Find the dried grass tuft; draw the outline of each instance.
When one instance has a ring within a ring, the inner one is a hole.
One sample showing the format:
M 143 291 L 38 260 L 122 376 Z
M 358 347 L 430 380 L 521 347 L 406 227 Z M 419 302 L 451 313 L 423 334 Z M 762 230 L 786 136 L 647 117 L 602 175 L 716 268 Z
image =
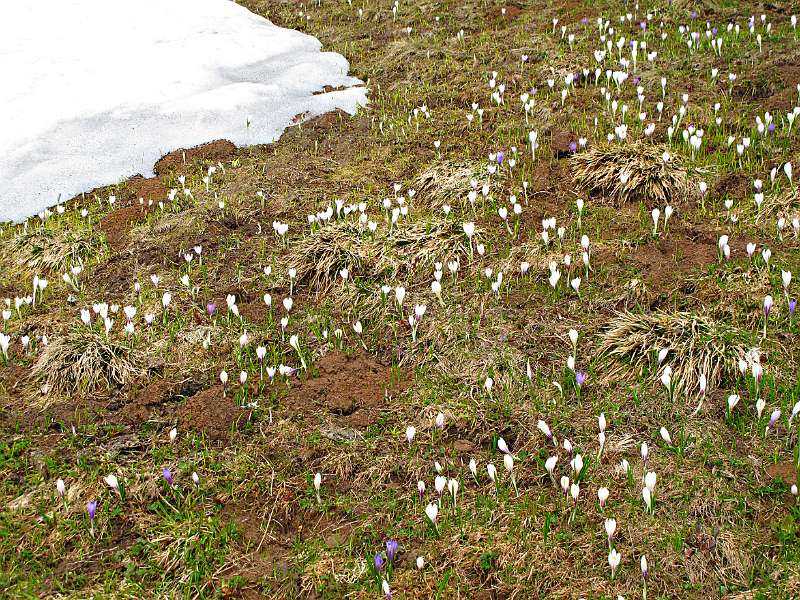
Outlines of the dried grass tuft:
M 366 235 L 361 227 L 349 221 L 336 221 L 305 237 L 294 244 L 287 263 L 297 270 L 297 281 L 307 283 L 320 294 L 327 292 L 338 279 L 342 270 L 346 268 L 351 276 L 377 274 L 379 257 L 381 249 L 380 244 Z
M 460 225 L 445 219 L 397 225 L 393 231 L 371 236 L 363 226 L 350 221 L 336 221 L 295 243 L 287 262 L 297 270 L 297 281 L 307 283 L 320 295 L 330 291 L 334 283 L 341 280 L 341 270 L 347 269 L 351 278 L 363 277 L 381 280 L 404 277 L 419 267 L 447 257 L 465 257 L 468 253 L 467 239 Z
M 673 373 L 672 380 L 677 390 L 683 388 L 687 394 L 698 391 L 699 377 L 704 374 L 710 389 L 732 381 L 736 378 L 738 360 L 744 357 L 748 349 L 740 333 L 729 326 L 715 321 L 707 316 L 683 312 L 673 313 L 659 312 L 651 314 L 624 312 L 615 317 L 603 333 L 603 340 L 600 350 L 603 354 L 641 369 L 650 364 L 654 364 L 654 356 L 662 349 L 669 348 L 669 353 L 660 368 L 670 365 Z M 620 370 L 614 369 L 609 377 L 617 375 Z
M 642 200 L 660 205 L 685 199 L 689 196 L 689 179 L 680 157 L 673 154 L 668 162 L 663 161 L 664 152 L 669 151 L 666 146 L 638 141 L 622 144 L 601 145 L 576 154 L 570 159 L 575 183 L 592 194 L 604 196 L 618 203 Z M 629 179 L 623 184 L 620 178 L 620 174 L 627 174 Z
M 776 194 L 765 195 L 763 207 L 763 212 L 777 217 L 782 217 L 790 220 L 792 218 L 797 217 L 800 210 L 800 188 L 793 188 L 789 187 Z
M 471 189 L 471 180 L 476 179 L 481 187 L 486 180 L 486 170 L 478 161 L 441 161 L 435 163 L 418 175 L 413 184 L 417 191 L 418 197 L 427 199 L 432 206 L 441 206 L 459 201 L 466 202 L 468 193 Z M 492 181 L 490 191 L 497 191 L 496 184 Z
M 12 264 L 22 270 L 26 270 L 40 274 L 47 272 L 61 272 L 73 265 L 81 264 L 94 253 L 99 251 L 103 247 L 100 239 L 87 231 L 79 229 L 67 231 L 54 231 L 43 228 L 38 228 L 20 232 L 11 240 L 3 254 L 7 264 Z
M 71 395 L 80 392 L 92 392 L 98 389 L 108 389 L 125 386 L 143 375 L 145 371 L 141 354 L 129 347 L 111 340 L 93 331 L 86 329 L 78 329 L 52 341 L 47 345 L 32 369 L 32 375 L 42 386 L 46 386 L 47 394 Z

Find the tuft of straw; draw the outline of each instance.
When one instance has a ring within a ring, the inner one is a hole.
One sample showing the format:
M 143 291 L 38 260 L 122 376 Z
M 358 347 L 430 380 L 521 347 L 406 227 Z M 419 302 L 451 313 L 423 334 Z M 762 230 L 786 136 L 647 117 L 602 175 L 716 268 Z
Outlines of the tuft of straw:
M 800 188 L 796 187 L 787 187 L 777 193 L 765 195 L 764 203 L 762 209 L 764 213 L 779 217 L 790 219 L 797 216 L 800 211 Z
M 679 156 L 671 154 L 669 161 L 664 162 L 664 153 L 670 151 L 666 146 L 638 141 L 622 144 L 609 144 L 598 146 L 572 156 L 570 160 L 574 182 L 580 187 L 592 194 L 606 197 L 617 203 L 621 203 L 642 200 L 660 205 L 686 199 L 689 194 L 690 184 L 687 172 Z M 627 180 L 623 184 L 620 174 L 627 175 Z
M 55 231 L 44 228 L 36 228 L 18 233 L 7 246 L 9 252 L 2 252 L 9 264 L 13 264 L 22 270 L 26 270 L 40 274 L 47 272 L 59 272 L 76 264 L 83 264 L 84 260 L 103 246 L 99 238 L 84 230 L 79 229 L 67 231 Z
M 413 186 L 417 191 L 417 197 L 427 199 L 432 206 L 442 206 L 446 204 L 453 204 L 458 201 L 466 202 L 468 193 L 471 189 L 471 180 L 476 179 L 481 187 L 486 180 L 486 171 L 478 161 L 441 161 L 433 164 L 419 174 L 413 182 Z M 492 192 L 497 191 L 497 186 L 493 180 L 490 188 Z
M 433 220 L 426 222 L 417 222 L 396 225 L 392 231 L 377 232 L 371 237 L 364 227 L 350 221 L 336 221 L 325 226 L 295 243 L 286 262 L 296 269 L 298 282 L 306 282 L 320 295 L 329 291 L 340 277 L 340 272 L 346 268 L 351 278 L 360 277 L 382 279 L 403 278 L 420 266 L 450 257 L 464 257 L 468 255 L 467 239 L 459 224 L 446 220 Z
M 134 349 L 111 340 L 93 331 L 86 329 L 78 329 L 52 341 L 45 347 L 32 369 L 32 376 L 47 390 L 47 394 L 71 395 L 82 391 L 91 393 L 99 389 L 108 389 L 125 386 L 144 375 L 143 357 Z
M 697 392 L 701 375 L 705 374 L 709 389 L 735 380 L 739 359 L 744 357 L 748 349 L 740 333 L 728 325 L 716 321 L 708 316 L 681 312 L 671 313 L 659 311 L 655 313 L 619 313 L 603 331 L 600 352 L 607 356 L 640 369 L 656 362 L 654 357 L 660 349 L 669 348 L 669 353 L 660 369 L 670 364 L 673 374 L 672 379 L 676 390 L 682 388 L 688 394 Z M 619 374 L 618 368 L 611 371 L 609 378 Z

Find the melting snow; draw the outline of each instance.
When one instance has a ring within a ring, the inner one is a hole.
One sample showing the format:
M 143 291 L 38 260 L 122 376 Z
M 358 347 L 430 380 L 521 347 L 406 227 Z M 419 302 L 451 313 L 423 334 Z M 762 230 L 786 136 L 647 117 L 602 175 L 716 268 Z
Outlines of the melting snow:
M 315 37 L 279 27 L 228 0 L 138 0 L 131 2 L 100 0 L 61 0 L 49 2 L 12 2 L 4 8 L 0 31 L 0 220 L 19 220 L 94 187 L 111 184 L 134 174 L 150 175 L 157 159 L 170 151 L 225 137 L 237 145 L 274 142 L 297 114 L 315 116 L 338 108 L 353 114 L 367 99 L 360 81 L 347 75 L 349 64 L 340 54 L 320 52 L 321 43 Z M 337 90 L 320 94 L 324 86 Z

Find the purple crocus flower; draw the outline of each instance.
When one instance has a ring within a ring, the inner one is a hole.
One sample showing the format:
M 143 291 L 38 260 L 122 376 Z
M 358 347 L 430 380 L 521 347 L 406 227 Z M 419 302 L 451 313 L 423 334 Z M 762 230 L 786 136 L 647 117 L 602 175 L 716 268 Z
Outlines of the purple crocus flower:
M 86 507 L 90 520 L 90 533 L 94 538 L 94 520 L 96 512 L 97 504 L 97 500 L 92 500 L 87 503 Z
M 216 309 L 216 305 L 213 303 L 208 303 L 206 308 L 209 315 L 209 316 L 213 316 L 213 313 L 214 315 Z
M 793 299 L 788 302 L 788 306 L 790 318 L 792 317 L 794 313 L 796 308 L 797 300 Z
M 645 31 L 647 26 L 646 21 L 641 21 L 640 24 L 640 29 L 644 31 L 644 29 Z
M 496 159 L 498 164 L 502 164 L 505 154 L 504 156 L 504 151 L 501 150 L 497 152 L 497 155 Z
M 580 24 L 586 25 L 589 23 L 589 19 L 587 17 L 583 17 L 580 22 L 582 23 Z
M 169 468 L 165 467 L 162 472 L 163 477 L 166 482 L 171 486 L 174 485 L 174 481 L 173 476 Z
M 569 148 L 570 152 L 575 153 L 577 150 L 577 145 L 574 141 L 569 144 Z
M 781 410 L 777 409 L 772 412 L 768 426 L 769 429 L 773 428 L 776 422 L 777 422 L 781 415 Z
M 576 383 L 579 388 L 581 387 L 586 380 L 588 376 L 587 373 L 581 371 L 577 371 L 575 375 Z
M 398 541 L 391 539 L 386 542 L 387 552 L 387 557 L 389 562 L 393 562 L 398 550 L 399 546 Z
M 769 133 L 773 133 L 775 129 L 775 124 L 772 122 L 770 122 L 767 128 L 767 129 Z
M 718 33 L 718 28 L 713 26 L 712 31 L 713 36 L 716 36 Z
M 381 572 L 384 566 L 384 561 L 383 557 L 381 553 L 377 553 L 374 558 L 374 564 L 376 571 Z
M 93 521 L 95 517 L 97 505 L 97 501 L 96 500 L 92 500 L 88 502 L 87 501 L 86 509 L 91 521 Z
M 696 11 L 692 11 L 690 15 L 692 19 L 696 19 L 698 17 L 698 13 Z

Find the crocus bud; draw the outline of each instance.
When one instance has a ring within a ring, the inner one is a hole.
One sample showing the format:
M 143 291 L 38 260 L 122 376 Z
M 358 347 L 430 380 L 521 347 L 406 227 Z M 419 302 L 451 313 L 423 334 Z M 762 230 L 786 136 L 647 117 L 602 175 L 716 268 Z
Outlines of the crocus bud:
M 505 454 L 509 454 L 509 450 L 507 445 L 505 441 L 502 437 L 499 437 L 497 441 L 497 446 L 500 451 Z
M 119 485 L 117 477 L 113 474 L 108 474 L 104 479 L 107 485 L 113 490 L 119 492 Z
M 438 515 L 438 505 L 435 503 L 431 503 L 426 506 L 425 513 L 428 518 L 435 526 L 436 522 L 436 519 Z
M 646 487 L 642 489 L 642 495 L 646 508 L 648 511 L 652 510 L 652 499 L 651 492 L 649 488 Z
M 770 420 L 768 425 L 768 429 L 770 429 L 774 427 L 781 415 L 781 410 L 779 409 L 775 409 L 772 413 L 770 417 Z
M 604 527 L 606 532 L 609 543 L 611 543 L 615 533 L 617 525 L 616 520 L 612 518 L 607 518 L 604 523 Z
M 657 476 L 655 472 L 651 471 L 646 473 L 644 480 L 645 485 L 650 491 L 652 493 L 656 484 Z
M 669 433 L 665 427 L 661 427 L 660 430 L 660 435 L 664 442 L 669 445 L 672 446 L 672 442 L 671 437 Z
M 393 562 L 395 558 L 399 548 L 399 543 L 395 540 L 391 539 L 386 541 L 387 553 L 387 557 L 389 562 Z
M 538 420 L 537 424 L 537 428 L 550 440 L 554 439 L 553 438 L 551 431 L 547 423 L 542 420 Z

